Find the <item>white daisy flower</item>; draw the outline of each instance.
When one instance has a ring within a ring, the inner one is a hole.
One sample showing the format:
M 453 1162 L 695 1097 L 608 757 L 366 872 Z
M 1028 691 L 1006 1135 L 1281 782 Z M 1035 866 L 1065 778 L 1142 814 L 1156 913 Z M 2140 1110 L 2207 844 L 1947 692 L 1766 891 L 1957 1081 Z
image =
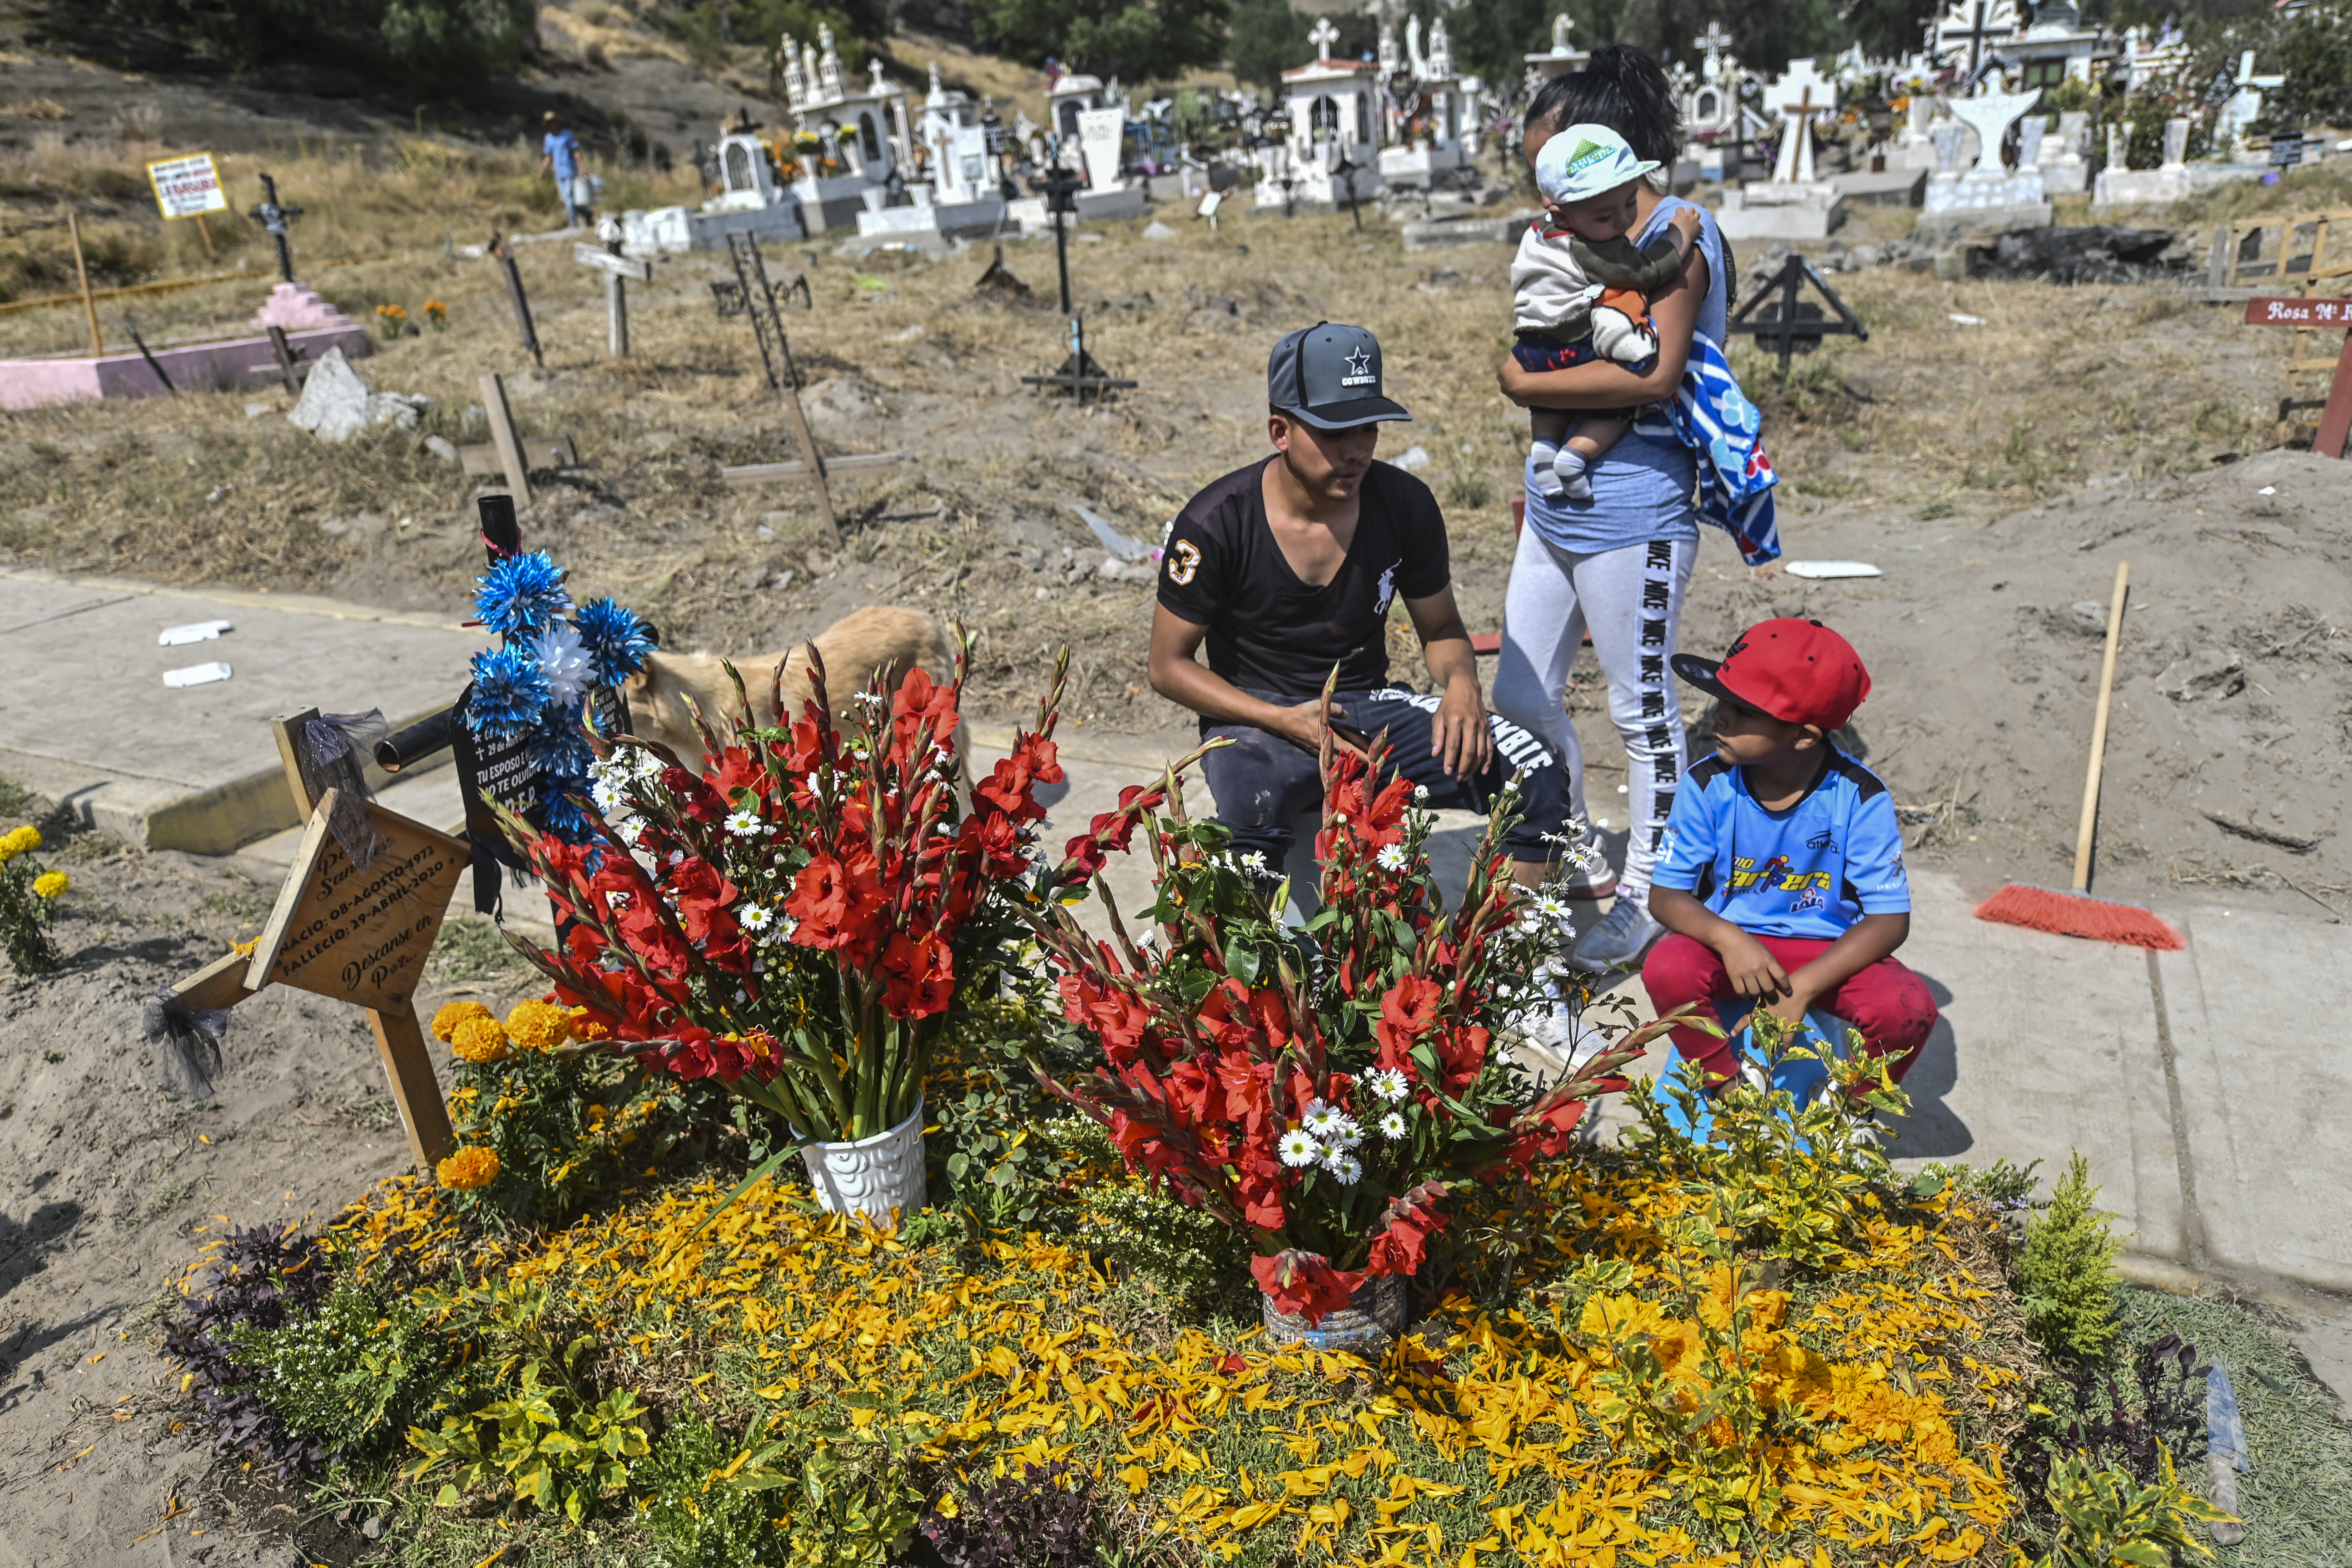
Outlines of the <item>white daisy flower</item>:
M 1430 797 L 1430 792 L 1426 784 L 1416 784 L 1414 791 L 1414 799 L 1419 802 L 1426 802 Z
M 762 825 L 760 816 L 754 808 L 745 807 L 733 812 L 725 819 L 725 825 L 730 835 L 740 837 L 755 836 L 760 833 Z
M 1383 1137 L 1392 1140 L 1402 1138 L 1406 1134 L 1407 1125 L 1404 1117 L 1398 1111 L 1390 1111 L 1382 1117 L 1377 1125 L 1377 1129 Z
M 1363 1135 L 1361 1126 L 1352 1119 L 1343 1118 L 1337 1124 L 1323 1134 L 1326 1143 L 1333 1147 L 1351 1149 L 1361 1143 Z
M 1302 1118 L 1302 1126 L 1320 1139 L 1328 1139 L 1337 1128 L 1347 1120 L 1343 1112 L 1335 1107 L 1318 1099 L 1310 1101 Z
M 797 921 L 790 917 L 779 916 L 770 927 L 761 934 L 761 941 L 767 945 L 780 945 L 789 942 L 796 930 Z
M 1410 1085 L 1403 1073 L 1392 1068 L 1374 1072 L 1365 1082 L 1370 1090 L 1383 1101 L 1392 1104 L 1402 1101 L 1410 1095 Z
M 1239 865 L 1243 870 L 1255 874 L 1264 874 L 1268 868 L 1263 853 L 1255 851 L 1250 851 L 1243 854 L 1239 858 Z
M 1321 1157 L 1322 1150 L 1315 1136 L 1302 1129 L 1293 1129 L 1283 1135 L 1276 1147 L 1283 1164 L 1293 1167 L 1311 1166 Z
M 1391 844 L 1379 850 L 1375 858 L 1377 865 L 1385 870 L 1395 871 L 1402 869 L 1406 862 L 1406 852 L 1402 844 Z
M 1354 1184 L 1360 1177 L 1362 1170 L 1360 1162 L 1355 1155 L 1344 1149 L 1336 1146 L 1323 1151 L 1321 1162 L 1323 1168 L 1333 1175 L 1342 1185 Z
M 775 918 L 772 910 L 756 904 L 748 904 L 738 912 L 739 922 L 744 929 L 755 932 L 761 931 L 770 925 Z

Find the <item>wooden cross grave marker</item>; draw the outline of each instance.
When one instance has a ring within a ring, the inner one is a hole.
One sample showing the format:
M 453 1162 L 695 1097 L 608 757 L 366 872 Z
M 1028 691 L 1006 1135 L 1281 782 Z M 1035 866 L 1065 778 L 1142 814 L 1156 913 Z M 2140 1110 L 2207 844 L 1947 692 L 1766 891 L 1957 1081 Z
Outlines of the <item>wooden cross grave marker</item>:
M 572 250 L 575 263 L 600 272 L 604 276 L 608 320 L 608 358 L 625 358 L 629 352 L 625 297 L 625 280 L 649 284 L 652 279 L 651 260 L 627 258 L 622 253 L 617 237 L 602 246 L 575 243 Z
M 414 1004 L 423 968 L 472 853 L 464 842 L 368 801 L 363 807 L 379 846 L 364 871 L 352 863 L 330 825 L 341 791 L 331 786 L 313 801 L 299 762 L 302 727 L 318 716 L 315 710 L 273 721 L 295 800 L 310 810 L 309 825 L 270 916 L 250 956 L 234 951 L 173 986 L 178 1002 L 191 1012 L 227 1008 L 275 983 L 361 1005 L 366 1015 L 417 1165 L 427 1172 L 455 1151 L 456 1142 Z
M 2347 438 L 2352 437 L 2352 299 L 2258 297 L 2248 300 L 2244 321 L 2248 324 L 2287 326 L 2310 331 L 2345 331 L 2344 345 L 2334 363 L 2334 373 L 2312 449 L 2318 455 L 2341 459 L 2347 456 Z M 2326 368 L 2326 360 L 2290 363 L 2289 371 Z

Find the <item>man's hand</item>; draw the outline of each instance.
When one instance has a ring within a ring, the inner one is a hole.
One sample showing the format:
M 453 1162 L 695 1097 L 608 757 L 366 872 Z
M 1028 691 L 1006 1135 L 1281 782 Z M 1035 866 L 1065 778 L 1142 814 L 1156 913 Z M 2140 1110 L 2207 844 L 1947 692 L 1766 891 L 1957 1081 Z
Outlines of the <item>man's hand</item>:
M 1444 771 L 1450 777 L 1475 776 L 1483 773 L 1493 761 L 1492 732 L 1475 679 L 1471 679 L 1450 681 L 1434 717 L 1432 728 L 1432 756 L 1441 756 Z
M 1317 698 L 1292 707 L 1276 709 L 1278 719 L 1265 727 L 1308 752 L 1319 755 L 1326 731 L 1323 700 Z M 1335 749 L 1361 755 L 1361 750 L 1338 732 L 1332 731 L 1330 736 Z

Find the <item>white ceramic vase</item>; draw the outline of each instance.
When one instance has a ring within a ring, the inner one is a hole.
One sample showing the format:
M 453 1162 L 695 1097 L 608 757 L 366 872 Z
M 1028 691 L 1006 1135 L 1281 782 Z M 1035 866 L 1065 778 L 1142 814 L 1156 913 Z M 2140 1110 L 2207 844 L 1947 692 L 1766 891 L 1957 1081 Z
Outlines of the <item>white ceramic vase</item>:
M 813 1143 L 802 1151 L 820 1206 L 828 1212 L 859 1215 L 878 1226 L 891 1226 L 893 1208 L 908 1216 L 925 1205 L 927 1188 L 923 1142 L 924 1106 L 920 1098 L 910 1117 L 885 1132 L 854 1142 Z

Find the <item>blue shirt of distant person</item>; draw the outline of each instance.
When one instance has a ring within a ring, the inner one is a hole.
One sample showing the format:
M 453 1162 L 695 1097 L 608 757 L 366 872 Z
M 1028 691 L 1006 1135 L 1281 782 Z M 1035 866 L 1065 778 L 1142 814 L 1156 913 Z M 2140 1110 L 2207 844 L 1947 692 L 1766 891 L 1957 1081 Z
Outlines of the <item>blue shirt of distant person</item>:
M 542 165 L 541 173 L 552 175 L 569 220 L 575 220 L 582 207 L 577 198 L 580 143 L 560 117 L 551 110 L 543 116 Z

